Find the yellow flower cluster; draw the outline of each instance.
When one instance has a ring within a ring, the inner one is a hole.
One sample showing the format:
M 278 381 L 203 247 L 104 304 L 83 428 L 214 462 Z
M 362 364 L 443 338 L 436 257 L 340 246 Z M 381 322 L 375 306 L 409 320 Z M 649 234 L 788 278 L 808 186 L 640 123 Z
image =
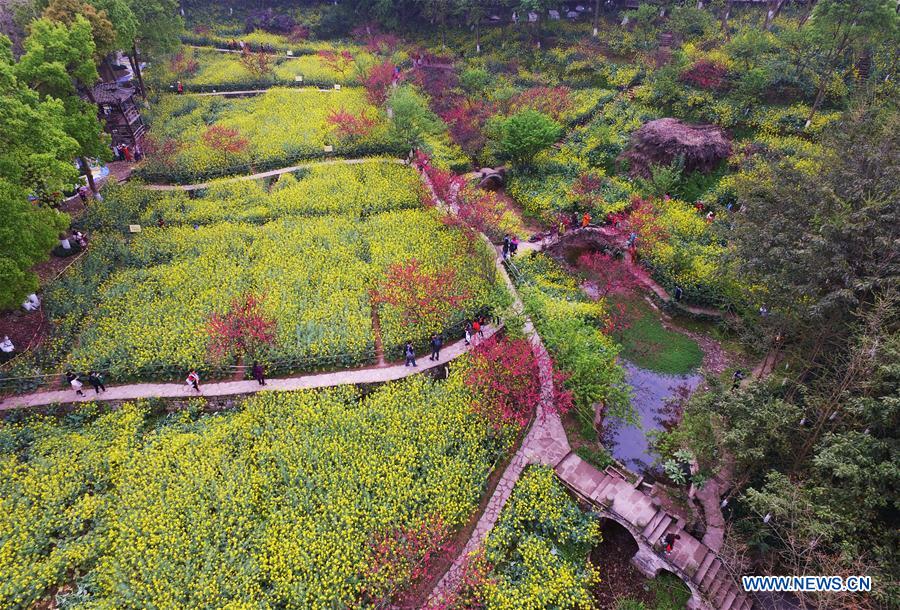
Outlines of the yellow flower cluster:
M 185 81 L 188 85 L 209 86 L 250 83 L 268 80 L 280 84 L 294 83 L 297 76 L 302 76 L 304 81 L 322 83 L 334 83 L 347 84 L 358 81 L 358 72 L 356 65 L 369 65 L 375 61 L 370 54 L 357 51 L 354 55 L 356 62 L 350 63 L 344 71 L 338 71 L 329 66 L 318 54 L 308 54 L 295 57 L 285 57 L 271 58 L 271 72 L 261 75 L 250 71 L 242 62 L 238 54 L 221 52 L 210 50 L 194 50 L 192 55 L 199 65 L 198 71 Z
M 335 127 L 326 121 L 331 112 L 343 109 L 353 114 L 364 112 L 369 116 L 379 116 L 377 111 L 365 100 L 365 92 L 359 88 L 346 88 L 321 92 L 312 88 L 296 89 L 272 88 L 265 93 L 251 98 L 236 99 L 167 95 L 153 109 L 154 137 L 160 141 L 171 139 L 179 143 L 179 152 L 175 155 L 174 163 L 180 170 L 198 172 L 207 171 L 218 166 L 265 161 L 321 153 L 325 144 L 335 145 L 335 153 L 340 154 L 339 147 L 330 135 Z M 212 148 L 203 141 L 203 133 L 212 125 L 236 130 L 239 136 L 248 140 L 248 145 L 243 152 L 228 153 Z M 387 142 L 387 123 L 381 120 L 364 140 L 363 144 L 377 144 Z M 151 168 L 156 161 L 152 157 L 147 161 Z
M 566 494 L 551 468 L 531 467 L 519 480 L 498 522 L 489 534 L 485 546 L 485 560 L 494 567 L 480 596 L 488 610 L 546 610 L 551 608 L 588 609 L 593 607 L 591 587 L 599 581 L 599 576 L 586 559 L 591 548 L 600 542 L 599 522 L 581 511 L 573 499 Z
M 359 606 L 367 594 L 387 595 L 408 584 L 409 570 L 372 571 L 376 541 L 395 529 L 412 529 L 436 517 L 454 529 L 464 524 L 475 509 L 492 463 L 511 445 L 512 431 L 496 429 L 470 412 L 471 395 L 460 375 L 453 375 L 444 383 L 417 377 L 382 386 L 365 397 L 351 386 L 316 392 L 268 393 L 252 397 L 236 412 L 192 419 L 186 410 L 161 422 L 134 403 L 75 427 L 62 421 L 40 420 L 0 426 L 0 608 L 28 608 L 51 587 L 69 582 L 73 574 L 88 574 L 94 607 L 125 609 L 244 608 L 322 609 Z

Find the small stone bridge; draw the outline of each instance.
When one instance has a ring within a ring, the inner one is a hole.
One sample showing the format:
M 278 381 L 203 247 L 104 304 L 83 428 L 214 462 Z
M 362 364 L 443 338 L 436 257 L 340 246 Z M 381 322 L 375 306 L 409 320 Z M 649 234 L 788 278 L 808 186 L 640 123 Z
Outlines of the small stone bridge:
M 684 530 L 684 521 L 661 508 L 656 499 L 640 490 L 613 469 L 602 472 L 573 453 L 569 453 L 554 468 L 561 481 L 579 497 L 596 507 L 598 513 L 626 528 L 637 542 L 638 551 L 631 561 L 648 578 L 654 577 L 662 570 L 667 570 L 677 575 L 691 590 L 690 608 L 708 610 L 750 610 L 753 606 L 752 599 L 740 589 L 734 576 L 729 572 L 716 552 Z M 670 532 L 680 536 L 670 554 L 664 554 L 662 539 Z

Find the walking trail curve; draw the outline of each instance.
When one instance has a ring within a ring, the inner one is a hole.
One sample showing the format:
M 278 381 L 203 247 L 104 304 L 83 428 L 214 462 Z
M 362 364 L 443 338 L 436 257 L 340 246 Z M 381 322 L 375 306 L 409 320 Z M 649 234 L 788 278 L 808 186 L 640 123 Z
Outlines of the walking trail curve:
M 370 158 L 344 159 L 335 159 L 303 163 L 255 174 L 234 176 L 201 183 L 185 185 L 164 185 L 154 184 L 144 185 L 144 189 L 156 191 L 191 191 L 209 188 L 214 182 L 218 184 L 241 181 L 263 179 L 318 166 L 346 164 L 361 164 L 376 161 L 383 161 L 404 164 L 403 159 L 372 157 Z
M 692 591 L 690 607 L 707 610 L 750 610 L 753 602 L 738 588 L 734 577 L 715 551 L 685 531 L 684 520 L 661 509 L 659 501 L 612 469 L 602 472 L 573 453 L 559 415 L 553 407 L 554 394 L 552 361 L 502 262 L 497 257 L 496 266 L 514 299 L 512 310 L 524 320 L 524 330 L 539 366 L 541 397 L 536 420 L 508 465 L 463 549 L 428 597 L 428 607 L 441 607 L 453 597 L 463 578 L 469 556 L 480 547 L 497 520 L 525 466 L 529 464 L 542 464 L 553 468 L 563 483 L 584 500 L 592 504 L 605 516 L 618 522 L 631 532 L 640 548 L 634 560 L 638 568 L 650 578 L 664 568 L 678 575 Z M 668 555 L 659 553 L 663 538 L 670 533 L 680 536 L 676 548 Z M 437 196 L 427 176 L 422 172 L 422 179 L 437 204 L 456 212 L 458 207 L 454 201 L 443 202 Z M 490 244 L 486 235 L 480 237 Z
M 267 379 L 265 386 L 260 386 L 256 380 L 218 382 L 201 385 L 201 396 L 211 397 L 241 395 L 265 391 L 287 391 L 353 384 L 382 383 L 396 380 L 440 366 L 470 351 L 471 347 L 462 340 L 444 347 L 441 352 L 441 360 L 436 362 L 423 358 L 417 360 L 418 367 L 408 367 L 401 364 L 368 367 L 284 378 Z M 158 397 L 181 398 L 199 395 L 184 383 L 142 383 L 107 387 L 107 391 L 97 394 L 86 384 L 83 389 L 84 397 L 78 396 L 70 389 L 59 391 L 48 391 L 8 397 L 0 402 L 0 411 L 42 406 L 58 403 L 69 403 L 103 401 L 119 401 Z M 494 334 L 498 329 L 490 325 L 485 330 L 485 338 Z

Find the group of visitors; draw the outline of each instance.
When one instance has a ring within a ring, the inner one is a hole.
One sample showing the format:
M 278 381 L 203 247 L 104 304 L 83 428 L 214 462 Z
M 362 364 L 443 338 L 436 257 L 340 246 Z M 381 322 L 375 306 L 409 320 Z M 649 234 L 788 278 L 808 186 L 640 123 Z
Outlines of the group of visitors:
M 507 260 L 517 252 L 519 241 L 517 236 L 513 235 L 511 237 L 508 233 L 504 235 L 502 245 L 502 256 L 503 260 Z
M 116 161 L 120 161 L 133 162 L 140 159 L 141 154 L 139 149 L 136 146 L 133 150 L 128 144 L 121 143 L 114 147 L 113 150 Z
M 85 396 L 82 391 L 83 383 L 81 378 L 86 377 L 87 382 L 91 385 L 97 394 L 106 390 L 101 373 L 93 370 L 88 372 L 86 376 L 77 374 L 71 370 L 66 372 L 65 376 L 72 389 L 80 396 Z
M 474 342 L 485 337 L 484 333 L 484 329 L 487 324 L 487 320 L 484 316 L 480 316 L 466 322 L 464 329 L 464 341 L 466 346 L 470 345 Z M 440 352 L 444 343 L 444 338 L 442 333 L 434 333 L 431 337 L 430 341 L 431 353 L 429 360 L 435 362 L 440 361 Z M 404 349 L 405 366 L 410 367 L 417 367 L 415 348 L 410 340 L 406 342 Z

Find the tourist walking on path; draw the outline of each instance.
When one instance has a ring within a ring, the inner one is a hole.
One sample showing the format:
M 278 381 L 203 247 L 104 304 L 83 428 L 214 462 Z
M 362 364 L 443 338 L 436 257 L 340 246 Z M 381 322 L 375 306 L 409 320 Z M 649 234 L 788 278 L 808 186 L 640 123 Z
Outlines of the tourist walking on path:
M 415 359 L 415 352 L 411 342 L 407 342 L 405 349 L 405 366 L 411 366 L 416 367 L 417 365 Z
M 252 374 L 255 380 L 262 386 L 266 385 L 264 375 L 264 367 L 255 360 L 252 367 Z
M 674 290 L 674 299 L 676 302 L 680 302 L 683 296 L 683 289 L 679 286 L 677 284 Z
M 514 255 L 517 251 L 519 243 L 518 237 L 514 235 L 511 239 L 510 248 L 510 256 Z
M 191 387 L 200 394 L 201 391 L 199 386 L 200 380 L 199 374 L 195 370 L 191 370 L 186 379 L 187 385 Z
M 430 360 L 434 361 L 438 361 L 440 354 L 440 350 L 442 346 L 442 338 L 440 334 L 434 334 L 431 339 L 430 343 L 432 350 Z
M 581 224 L 582 228 L 586 228 L 590 224 L 591 220 L 591 216 L 589 212 L 585 212 L 582 218 Z
M 743 371 L 740 369 L 736 369 L 732 376 L 732 383 L 731 390 L 733 391 L 737 389 L 740 385 L 745 376 Z
M 665 548 L 665 552 L 668 556 L 673 551 L 675 542 L 680 539 L 680 535 L 673 533 L 668 533 L 664 538 Z
M 99 372 L 95 371 L 90 371 L 88 375 L 88 381 L 98 395 L 102 389 L 104 393 L 106 390 L 105 386 L 103 382 L 102 376 Z
M 510 236 L 506 233 L 503 238 L 502 247 L 502 256 L 503 260 L 507 259 L 509 255 L 511 244 Z
M 464 334 L 465 346 L 469 346 L 471 342 L 473 328 L 471 322 L 466 321 L 466 324 Z
M 78 375 L 71 371 L 66 372 L 66 378 L 73 390 L 75 390 L 76 394 L 80 396 L 84 396 L 82 389 L 83 385 L 81 381 L 78 379 Z

